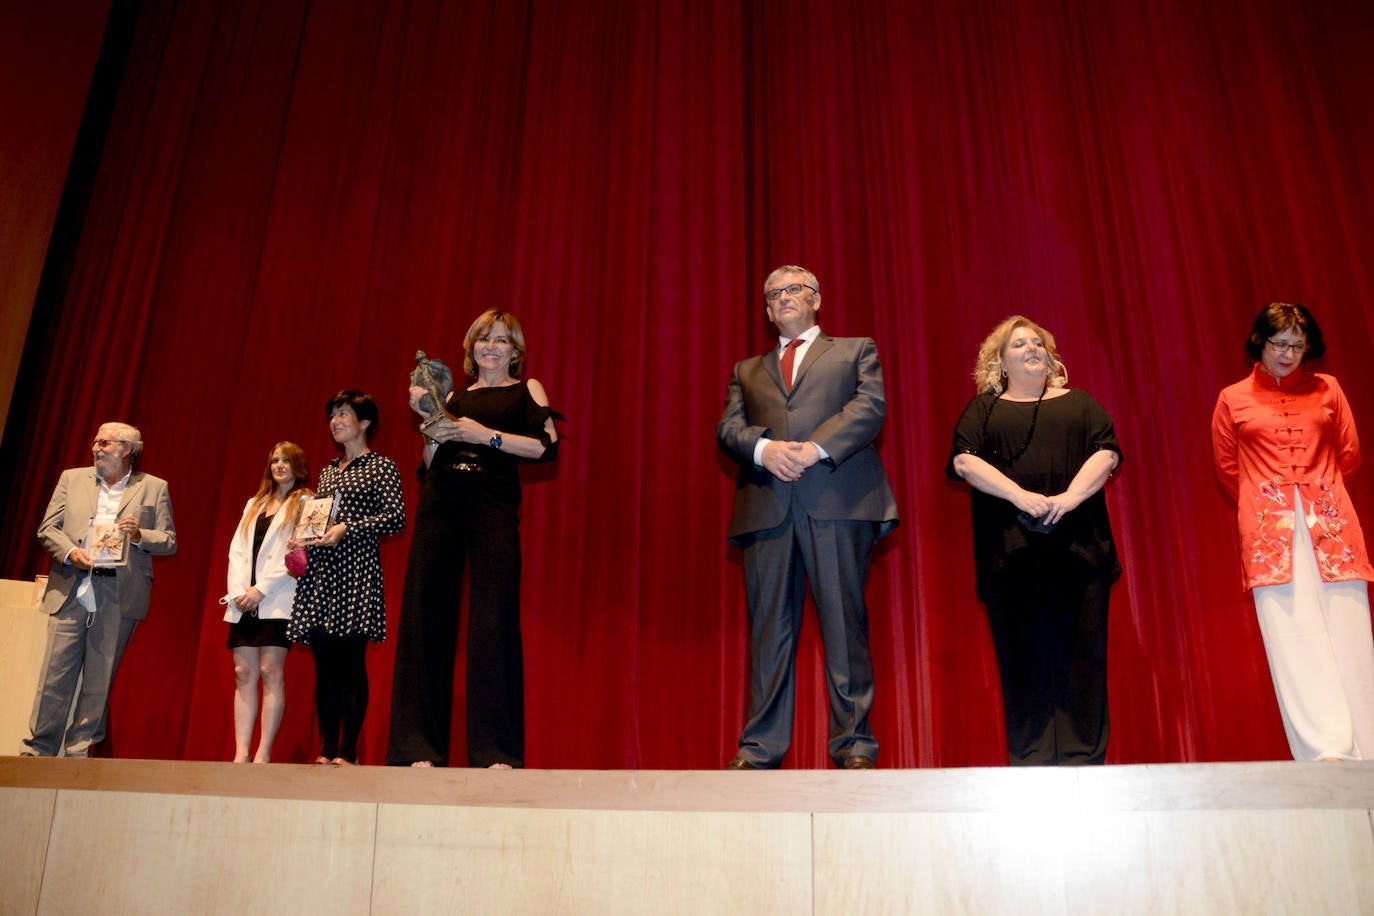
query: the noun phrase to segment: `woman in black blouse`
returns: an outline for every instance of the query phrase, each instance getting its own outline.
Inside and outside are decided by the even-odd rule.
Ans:
[[[1120,451],[1109,415],[1087,393],[1066,387],[1067,375],[1050,334],[1025,317],[1013,316],[1000,323],[981,346],[974,374],[977,395],[968,404],[956,427],[947,473],[971,484],[977,594],[986,606],[1000,671],[1009,757],[1013,765],[1101,764],[1105,757],[1108,734],[1106,679],[1107,616],[1110,585],[1120,573],[1102,488],[1120,462]]]
[[[376,402],[369,394],[344,389],[326,403],[331,436],[342,454],[320,473],[318,497],[333,497],[330,527],[308,550],[307,570],[299,579],[288,632],[294,641],[310,644],[316,665],[316,708],[321,734],[321,752],[315,763],[341,765],[356,763],[358,740],[367,708],[369,691],[365,661],[366,643],[384,641],[386,634],[383,581],[378,537],[400,532],[405,526],[405,514],[400,475],[394,463],[369,448],[380,421]]]
[[[393,687],[388,764],[430,766],[447,764],[462,573],[465,561],[470,579],[466,692],[467,753],[470,766],[500,768],[524,766],[523,659],[520,620],[519,462],[554,460],[558,438],[545,389],[536,379],[521,380],[527,350],[522,328],[513,315],[492,308],[479,316],[466,333],[464,368],[472,383],[449,394],[444,415],[428,419],[420,429],[424,436],[422,484],[401,609]],[[411,406],[418,414],[425,389],[411,388]]]

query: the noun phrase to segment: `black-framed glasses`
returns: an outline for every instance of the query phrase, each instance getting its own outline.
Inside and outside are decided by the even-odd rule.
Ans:
[[[807,284],[793,283],[786,286],[777,288],[770,289],[765,292],[765,297],[767,301],[772,302],[777,301],[784,293],[791,297],[799,295],[803,289],[810,289],[815,293],[819,293],[818,289]]]
[[[1301,355],[1308,351],[1308,345],[1305,341],[1293,342],[1281,341],[1273,339],[1266,339],[1266,344],[1276,353],[1281,355],[1287,352],[1291,352],[1295,355]]]
[[[105,439],[98,438],[93,440],[92,445],[93,448],[103,449],[115,444],[121,440]]]

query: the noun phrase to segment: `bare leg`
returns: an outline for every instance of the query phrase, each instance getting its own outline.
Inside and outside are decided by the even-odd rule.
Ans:
[[[260,669],[262,684],[262,718],[260,742],[254,759],[255,763],[270,763],[272,746],[284,715],[285,697],[284,664],[289,650],[279,647],[261,647],[260,652]]]
[[[247,762],[251,759],[250,754],[251,743],[258,712],[259,649],[255,647],[237,647],[232,650],[236,688],[234,703],[235,743],[236,744],[234,762]]]

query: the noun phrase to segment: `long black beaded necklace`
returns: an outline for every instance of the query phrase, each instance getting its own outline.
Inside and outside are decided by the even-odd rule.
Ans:
[[[1048,389],[1048,380],[1046,380],[1041,392],[1035,403],[1030,426],[1020,447],[1014,454],[1007,456],[999,456],[995,450],[989,449],[989,455],[993,457],[1005,457],[1005,461],[1009,465],[1022,456],[1027,449],[1032,439],[1036,426],[1040,406]],[[987,434],[989,422],[996,405],[1002,398],[996,396],[985,417],[982,426],[982,442],[987,443]]]

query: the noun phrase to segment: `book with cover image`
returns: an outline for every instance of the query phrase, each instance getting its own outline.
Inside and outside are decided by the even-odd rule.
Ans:
[[[104,568],[118,567],[126,565],[129,536],[117,530],[115,519],[93,521],[91,529],[88,550],[91,555],[93,566]]]
[[[330,525],[333,497],[316,497],[305,502],[301,508],[300,517],[295,529],[295,538],[303,543],[312,544],[324,535]]]

